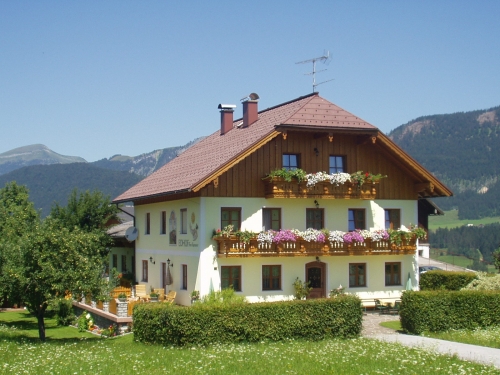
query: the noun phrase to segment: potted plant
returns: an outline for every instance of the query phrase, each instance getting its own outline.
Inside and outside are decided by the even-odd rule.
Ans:
[[[200,292],[196,290],[193,290],[191,293],[191,304],[192,304],[200,299]]]
[[[118,296],[118,300],[121,302],[126,302],[127,298],[127,295],[124,293],[120,293]]]
[[[159,297],[159,294],[153,291],[153,292],[150,293],[150,298],[151,302],[157,302]]]

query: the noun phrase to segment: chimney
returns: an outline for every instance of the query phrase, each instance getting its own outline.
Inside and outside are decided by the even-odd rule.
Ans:
[[[218,108],[220,109],[221,117],[221,129],[220,134],[223,135],[228,132],[233,128],[233,115],[234,109],[237,105],[227,104],[219,104]]]
[[[243,102],[243,127],[247,127],[249,126],[258,120],[258,102],[259,96],[255,93],[251,93]]]

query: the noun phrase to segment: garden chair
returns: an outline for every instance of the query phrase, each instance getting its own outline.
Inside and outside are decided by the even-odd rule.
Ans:
[[[389,311],[390,314],[398,315],[399,313],[401,302],[401,300],[396,300],[394,306],[395,307],[390,308]]]
[[[175,291],[171,291],[166,295],[165,300],[165,302],[172,304],[174,303],[176,297],[176,293]]]
[[[149,296],[146,291],[146,285],[144,284],[139,284],[135,286],[135,294],[139,299],[143,299],[145,300],[149,299]]]
[[[379,299],[376,299],[374,300],[375,304],[375,309],[379,311],[379,314],[383,314],[388,312],[389,311],[389,307],[385,305],[382,304]]]
[[[162,288],[155,288],[154,291],[154,293],[157,293],[159,295],[158,300],[161,301],[165,299],[165,290]]]

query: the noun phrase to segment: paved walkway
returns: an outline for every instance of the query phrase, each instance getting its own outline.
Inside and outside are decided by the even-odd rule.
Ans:
[[[425,337],[402,334],[396,331],[380,326],[380,322],[399,320],[399,316],[381,315],[374,313],[369,313],[363,316],[363,323],[362,336],[388,342],[398,343],[406,346],[417,347],[448,355],[456,355],[461,359],[495,366],[500,369],[500,349],[472,345],[453,342]]]

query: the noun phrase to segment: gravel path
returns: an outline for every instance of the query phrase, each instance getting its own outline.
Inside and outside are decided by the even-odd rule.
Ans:
[[[380,323],[386,321],[395,321],[399,320],[399,316],[383,315],[376,313],[369,313],[363,316],[363,323],[362,336],[383,341],[397,343],[411,347],[416,347],[447,355],[456,355],[461,359],[494,366],[500,369],[500,349],[491,348],[435,339],[426,337],[403,334],[385,327],[380,326]]]

